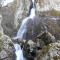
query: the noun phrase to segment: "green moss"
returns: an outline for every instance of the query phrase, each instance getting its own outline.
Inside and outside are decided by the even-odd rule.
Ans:
[[[55,16],[60,16],[60,12],[53,9],[53,10],[50,11],[50,15]]]
[[[49,45],[45,46],[42,48],[42,50],[43,55],[46,55],[44,54],[48,53],[49,50],[51,46]]]
[[[0,36],[1,38],[2,34],[0,31]]]
[[[56,60],[60,60],[60,56],[54,56],[53,59]]]

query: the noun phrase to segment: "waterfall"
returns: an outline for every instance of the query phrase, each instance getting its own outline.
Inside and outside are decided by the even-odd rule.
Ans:
[[[35,8],[32,8],[30,14],[27,18],[23,19],[22,23],[17,33],[17,36],[12,39],[16,39],[14,40],[19,39],[24,39],[24,33],[25,35],[28,29],[27,28],[28,25],[27,25],[29,21],[30,25],[34,24],[33,23],[33,19],[35,16]],[[32,26],[31,25],[31,27],[32,27]]]
[[[27,25],[26,25],[28,21],[32,18],[33,18],[34,14],[31,15],[23,20],[21,26],[18,31],[17,34],[17,36],[12,39],[16,39],[15,40],[20,38],[21,39],[25,38],[23,36],[27,31]],[[14,44],[15,49],[16,51],[15,52],[16,56],[16,60],[26,60],[23,56],[23,52],[20,45],[18,44]],[[33,11],[35,10],[33,8],[31,13],[35,13]]]
[[[16,51],[15,52],[16,56],[16,60],[25,60],[23,56],[23,52],[20,45],[18,44],[14,44],[15,49]]]
[[[30,9],[30,13],[28,17],[24,19],[23,20],[21,25],[17,33],[16,37],[13,38],[14,40],[19,39],[21,40],[25,38],[24,37],[26,38],[26,34],[29,28],[31,28],[33,23],[33,19],[35,16],[35,8],[33,6],[35,5],[32,4],[31,6],[33,7]],[[16,51],[15,52],[16,56],[16,60],[25,60],[25,58],[23,56],[23,52],[20,45],[18,44],[14,44],[15,49]],[[34,0],[32,0],[32,3],[34,3]],[[29,37],[30,37],[30,36],[29,35]]]

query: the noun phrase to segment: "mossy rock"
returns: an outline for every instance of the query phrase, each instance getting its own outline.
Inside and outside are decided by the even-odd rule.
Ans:
[[[54,56],[53,59],[56,60],[60,60],[60,56]]]
[[[53,10],[50,11],[50,15],[55,16],[60,16],[60,11],[57,11],[53,9]]]
[[[45,56],[47,52],[48,54],[48,52],[51,47],[50,45],[47,45],[47,48],[45,45],[42,49],[43,56],[44,54]]]

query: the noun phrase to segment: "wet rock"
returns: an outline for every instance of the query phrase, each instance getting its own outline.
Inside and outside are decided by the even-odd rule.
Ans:
[[[51,43],[56,42],[55,38],[50,32],[46,31],[45,31],[41,33],[37,36],[37,37],[35,41],[33,40],[29,40],[24,43],[26,44],[23,44],[24,46],[23,45],[24,55],[27,55],[25,56],[29,59],[33,57],[33,60],[37,55],[36,54],[40,52],[38,51],[42,52],[40,50],[45,46],[46,46]],[[48,48],[49,48],[49,47],[48,46]],[[37,60],[38,60],[38,59],[37,58]]]
[[[22,0],[24,1],[20,0],[19,2],[19,6],[15,13],[15,23],[16,27],[20,26],[23,19],[27,17],[29,13],[29,11],[30,1],[28,0]]]
[[[32,59],[30,60],[34,60],[34,58],[36,55],[36,43],[31,40],[29,40],[24,44],[23,49],[24,55],[28,60]]]
[[[55,38],[50,32],[46,31],[44,32],[43,32],[36,37],[42,40],[39,41],[43,41],[45,45],[49,44],[50,43],[56,42],[56,39]],[[38,42],[38,41],[37,40],[37,42]]]

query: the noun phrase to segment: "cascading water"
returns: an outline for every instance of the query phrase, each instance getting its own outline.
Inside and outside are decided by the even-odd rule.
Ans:
[[[28,21],[31,22],[31,20],[33,25],[33,19],[35,16],[35,8],[32,7],[30,13],[30,15],[22,21],[22,23],[17,33],[17,36],[13,38],[15,39],[19,39],[17,38],[23,39],[23,35],[27,32],[27,27]],[[33,0],[32,0],[33,2],[35,1]],[[34,6],[34,5],[33,4],[33,6]]]
[[[25,60],[23,56],[23,52],[20,45],[18,44],[14,44],[15,49],[16,51],[15,52],[16,56],[16,60]]]
[[[32,7],[30,13],[30,15],[22,21],[22,23],[17,33],[17,36],[13,38],[14,40],[18,39],[22,39],[20,40],[24,39],[24,35],[25,35],[27,31],[27,27],[28,21],[32,21],[32,22],[33,23],[33,21],[31,20],[34,20],[33,19],[35,15],[35,8]],[[16,60],[26,60],[23,56],[23,52],[20,45],[18,44],[14,44],[14,45],[16,51],[15,52],[16,56]],[[34,0],[32,0],[32,3],[34,4]],[[35,5],[33,5],[31,5],[33,6]],[[30,25],[31,25],[31,24],[30,23]]]

